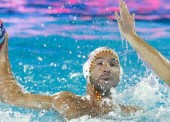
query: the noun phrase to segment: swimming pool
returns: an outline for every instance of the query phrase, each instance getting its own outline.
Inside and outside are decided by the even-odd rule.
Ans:
[[[155,74],[151,72],[143,62],[139,58],[136,53],[131,47],[127,45],[125,41],[122,42],[118,30],[116,21],[114,21],[103,19],[98,19],[91,21],[77,21],[73,23],[73,20],[67,21],[69,20],[64,18],[53,23],[59,31],[61,35],[56,34],[56,35],[43,36],[21,37],[10,37],[9,46],[9,57],[13,72],[16,78],[23,87],[26,90],[33,93],[50,95],[60,91],[70,91],[79,95],[84,95],[85,93],[86,82],[82,73],[82,66],[86,60],[90,52],[96,48],[102,46],[107,46],[113,48],[117,52],[120,57],[120,61],[124,72],[123,78],[116,89],[114,97],[116,101],[123,104],[136,105],[146,109],[145,113],[140,113],[130,116],[117,115],[112,113],[106,116],[100,118],[90,119],[88,121],[154,121],[164,121],[170,119],[169,114],[169,90],[163,82],[157,79]],[[169,47],[170,44],[169,39],[169,33],[170,27],[168,27],[168,23],[141,21],[137,21],[136,24],[139,35],[156,48],[168,58],[170,58]],[[1,103],[1,120],[18,121],[53,121],[55,120],[62,121],[61,117],[58,117],[56,112],[50,111],[45,111],[31,110],[23,108],[14,107]],[[87,117],[74,121],[86,121]]]
[[[143,113],[137,113],[130,116],[126,116],[112,112],[105,116],[90,119],[90,118],[86,116],[71,121],[107,121],[105,122],[118,121],[128,122],[137,121],[147,121],[164,122],[170,120],[169,113],[170,115],[170,105],[169,98],[170,92],[167,86],[160,80],[156,76],[142,61],[133,49],[124,41],[122,41],[118,30],[116,21],[111,20],[103,17],[97,17],[83,19],[74,15],[69,15],[57,17],[45,15],[26,15],[18,13],[14,16],[7,14],[4,16],[0,15],[1,18],[5,21],[5,25],[10,36],[9,43],[9,57],[13,73],[18,81],[26,91],[33,93],[50,95],[60,91],[70,91],[79,95],[84,95],[86,90],[86,82],[82,73],[82,66],[87,59],[89,53],[98,47],[107,46],[114,49],[120,57],[120,62],[124,72],[123,77],[113,94],[116,102],[129,105],[135,105],[143,108],[147,111]],[[169,59],[170,59],[170,40],[170,28],[168,19],[160,19],[156,21],[141,20],[136,22],[137,31],[140,36],[157,49]],[[51,122],[58,121],[65,121],[57,112],[51,111],[38,110],[15,107],[6,104],[0,103],[0,121],[13,121],[28,122],[39,121],[43,122],[47,121]]]

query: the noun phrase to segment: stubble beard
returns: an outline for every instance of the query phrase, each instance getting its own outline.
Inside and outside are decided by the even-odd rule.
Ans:
[[[91,83],[95,90],[99,92],[102,96],[108,96],[106,95],[110,94],[110,89],[113,87],[111,86],[107,86],[110,84],[104,84],[106,83],[101,84],[97,83],[97,81],[93,82],[91,82]],[[110,81],[100,81],[103,82],[112,82]]]

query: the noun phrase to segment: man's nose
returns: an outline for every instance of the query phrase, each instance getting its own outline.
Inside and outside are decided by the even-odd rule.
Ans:
[[[104,71],[102,72],[106,73],[110,73],[110,70],[108,69],[104,69]]]
[[[110,66],[107,64],[106,63],[103,71],[105,73],[110,73]]]

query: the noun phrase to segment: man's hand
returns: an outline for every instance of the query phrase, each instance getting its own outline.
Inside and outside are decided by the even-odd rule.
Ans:
[[[122,36],[125,38],[129,35],[134,34],[135,34],[135,23],[134,18],[135,18],[134,14],[132,15],[130,15],[129,11],[126,4],[123,0],[120,0],[119,7],[120,11],[120,15],[119,17],[118,12],[115,12],[115,16],[118,22],[119,29]]]
[[[143,59],[155,72],[162,80],[170,86],[170,63],[168,59],[167,59],[159,52],[154,48],[148,44],[141,38],[136,34],[135,30],[134,15],[131,16],[124,1],[122,0],[120,0],[120,17],[116,11],[115,14],[115,15],[118,22],[119,29],[121,34],[130,44],[139,54]]]

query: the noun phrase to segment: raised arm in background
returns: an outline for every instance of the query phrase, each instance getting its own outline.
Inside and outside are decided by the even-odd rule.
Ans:
[[[122,0],[120,0],[120,7],[119,5],[120,11],[120,15],[119,17],[118,12],[115,12],[115,15],[118,22],[118,26],[121,34],[130,44],[139,54],[142,58],[155,72],[164,82],[170,86],[170,62],[159,52],[154,48],[148,44],[139,37],[136,33],[135,29],[135,25],[134,14],[132,15],[131,16],[125,2]]]

